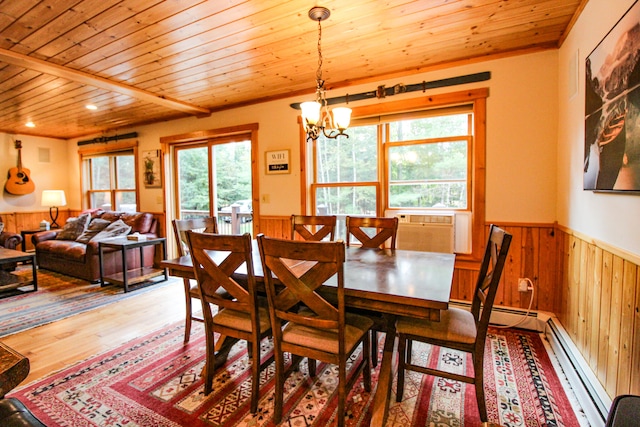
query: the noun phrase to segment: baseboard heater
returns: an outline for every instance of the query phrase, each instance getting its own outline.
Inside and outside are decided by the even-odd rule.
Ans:
[[[587,363],[577,349],[562,326],[551,318],[547,323],[545,334],[565,373],[583,410],[588,421],[591,426],[604,426],[611,406],[612,401]]]
[[[554,353],[590,425],[594,427],[604,426],[612,401],[564,329],[555,316],[550,313],[533,311],[528,313],[522,309],[497,306],[493,308],[490,323],[495,326],[512,325],[526,317],[517,327],[538,332],[544,333],[550,347]],[[466,301],[452,300],[450,305],[470,310],[471,304]]]

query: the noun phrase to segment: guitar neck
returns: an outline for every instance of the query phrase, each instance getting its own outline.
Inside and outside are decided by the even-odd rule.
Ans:
[[[17,161],[17,165],[18,171],[22,171],[21,152],[21,141],[17,140],[14,144],[15,144],[15,148],[16,148],[18,152]]]

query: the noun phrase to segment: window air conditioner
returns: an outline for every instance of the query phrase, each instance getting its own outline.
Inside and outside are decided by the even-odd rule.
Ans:
[[[436,252],[453,253],[455,248],[455,214],[396,214],[399,220],[396,245],[397,249]]]

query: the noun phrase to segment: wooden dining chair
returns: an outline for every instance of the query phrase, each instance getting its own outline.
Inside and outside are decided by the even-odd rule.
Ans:
[[[486,423],[487,415],[483,384],[483,369],[485,342],[489,320],[505,262],[507,258],[512,235],[492,224],[490,230],[473,297],[471,311],[453,307],[441,312],[440,322],[407,317],[398,318],[396,325],[396,332],[399,339],[398,349],[399,357],[396,401],[402,402],[405,370],[410,370],[451,379],[475,385],[476,397],[481,420]],[[473,362],[473,375],[462,375],[414,364],[411,359],[412,341],[418,341],[441,347],[457,350],[471,354]]]
[[[337,216],[318,216],[296,215],[291,215],[291,240],[321,241],[327,238],[328,235],[330,241],[334,241]]]
[[[377,249],[387,247],[395,250],[398,225],[398,217],[360,217],[346,216],[346,242],[347,246],[352,246],[351,236],[353,235],[361,244],[361,248],[372,249]],[[378,360],[378,332],[387,332],[386,320],[378,313],[363,310],[358,313],[368,315],[374,321],[374,325],[371,330],[371,356],[372,366],[376,367]]]
[[[273,333],[276,376],[274,419],[275,424],[281,422],[283,407],[285,378],[291,370],[285,371],[284,352],[308,359],[310,376],[315,376],[315,361],[320,360],[338,366],[338,427],[344,425],[346,395],[362,372],[366,391],[370,391],[369,332],[372,321],[366,317],[345,312],[343,265],[345,258],[345,247],[343,242],[307,242],[268,238],[261,234],[257,237],[262,261]],[[318,293],[318,289],[332,276],[336,276],[336,303],[332,304]],[[353,363],[349,381],[347,382],[347,360],[362,342],[362,356],[357,363]]]
[[[358,240],[363,248],[382,248],[386,247],[395,250],[398,224],[398,217],[362,217],[346,216],[346,242],[347,246],[352,246],[352,236]]]
[[[218,234],[216,217],[203,217],[205,218],[187,219],[174,219],[172,223],[179,256],[189,256],[189,249],[186,235],[187,231],[192,231]],[[203,322],[203,318],[193,314],[192,299],[200,299],[200,295],[198,289],[197,284],[192,284],[190,279],[183,278],[185,297],[186,314],[185,319],[185,331],[184,342],[187,343],[190,338],[191,328],[193,320]]]
[[[256,285],[252,260],[252,239],[250,234],[238,235],[226,235],[190,232],[186,233],[195,274],[200,292],[206,333],[205,396],[212,392],[215,367],[215,334],[247,341],[252,373],[251,402],[251,413],[256,414],[259,398],[260,372],[274,360],[272,356],[261,363],[261,340],[271,334],[271,326],[266,303],[260,304],[256,289]],[[240,283],[232,277],[240,269],[246,278],[246,282]],[[213,312],[212,305],[217,306],[217,313]]]

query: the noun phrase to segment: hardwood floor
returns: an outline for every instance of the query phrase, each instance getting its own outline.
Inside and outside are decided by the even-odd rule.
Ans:
[[[29,358],[31,367],[29,377],[20,385],[24,385],[98,353],[103,352],[173,322],[184,320],[185,315],[184,290],[182,281],[172,277],[170,284],[122,301],[22,332],[1,338],[2,342]]]

